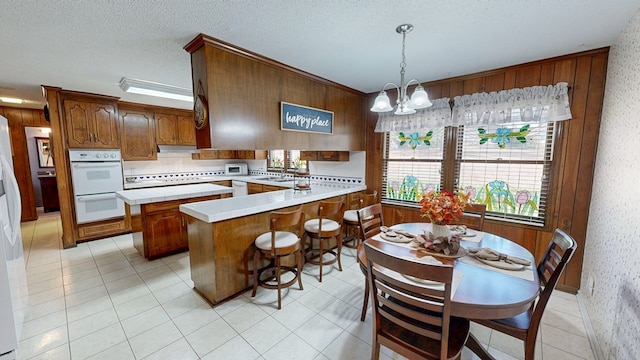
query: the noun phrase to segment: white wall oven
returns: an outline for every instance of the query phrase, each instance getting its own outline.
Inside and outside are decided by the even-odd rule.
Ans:
[[[125,216],[124,202],[116,196],[115,192],[123,189],[123,180],[120,150],[116,149],[110,150],[81,150],[71,149],[69,153],[77,223],[81,224]]]

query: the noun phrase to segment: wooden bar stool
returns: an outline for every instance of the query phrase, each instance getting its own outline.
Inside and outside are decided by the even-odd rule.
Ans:
[[[319,281],[322,282],[322,271],[323,265],[331,265],[337,261],[339,271],[342,271],[340,256],[342,243],[342,224],[345,205],[344,201],[332,202],[328,202],[320,201],[318,211],[318,218],[305,221],[304,229],[308,238],[310,239],[308,248],[305,257],[306,261],[312,264],[319,265],[320,268]],[[329,240],[336,238],[336,248],[329,247]],[[324,254],[331,254],[334,258],[325,262]],[[318,240],[319,244],[317,249],[312,248],[314,239]]]
[[[263,233],[257,237],[255,241],[256,251],[254,252],[253,267],[253,278],[254,282],[253,287],[252,297],[255,297],[258,285],[270,289],[277,289],[278,293],[278,310],[281,309],[281,289],[288,287],[297,281],[299,285],[300,290],[304,290],[301,279],[301,273],[303,264],[302,257],[302,246],[301,239],[304,233],[303,225],[305,216],[301,208],[296,210],[285,212],[271,212],[270,217],[270,232]],[[281,258],[295,253],[296,262],[296,266],[285,266],[281,265]],[[294,278],[283,284],[281,281],[282,272],[290,271],[295,274]],[[258,263],[262,255],[270,260],[270,265],[262,269],[258,269]],[[262,278],[265,273],[270,274],[267,278]]]
[[[375,203],[377,198],[377,190],[369,194],[361,194],[358,203],[357,208],[352,210],[345,210],[343,218],[343,230],[344,228],[343,246],[353,249],[357,249],[361,240],[360,236],[359,223],[357,215],[357,211]]]

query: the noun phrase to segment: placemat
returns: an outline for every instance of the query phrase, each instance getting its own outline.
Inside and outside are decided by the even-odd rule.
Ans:
[[[507,270],[494,267],[483,263],[479,261],[473,256],[469,255],[458,259],[458,260],[471,265],[502,273],[508,275],[520,278],[525,280],[532,281],[534,280],[533,271],[533,264],[527,266],[522,270]]]
[[[383,272],[395,279],[403,282],[422,287],[443,290],[445,286],[442,284],[428,284],[412,280],[397,272],[388,269],[384,269]],[[451,298],[453,298],[465,274],[461,271],[454,269],[452,279]]]

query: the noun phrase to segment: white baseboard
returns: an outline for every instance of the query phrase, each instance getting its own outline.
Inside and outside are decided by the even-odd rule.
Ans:
[[[585,329],[595,360],[604,360],[604,356],[597,340],[585,305],[584,305],[582,292],[578,291],[576,295],[577,301],[579,305],[580,312],[584,323]]]

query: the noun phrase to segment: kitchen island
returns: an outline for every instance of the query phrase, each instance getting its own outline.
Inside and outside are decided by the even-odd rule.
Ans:
[[[296,191],[292,189],[268,192],[233,198],[184,204],[179,207],[181,212],[188,215],[188,237],[190,257],[191,276],[196,290],[213,304],[219,303],[252,286],[252,275],[251,260],[255,249],[254,241],[257,236],[269,230],[269,212],[276,210],[290,210],[302,206],[307,219],[316,217],[319,201],[324,200],[332,201],[345,200],[347,194],[366,190],[366,186],[362,185],[325,183],[312,183],[312,191]]]
[[[148,259],[153,259],[189,249],[188,244],[186,221],[186,216],[179,211],[179,205],[186,203],[218,199],[232,193],[232,188],[213,184],[192,184],[118,191],[115,195],[126,203],[128,216],[132,216],[133,244],[140,254]]]

